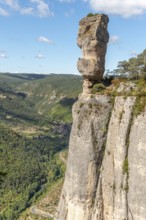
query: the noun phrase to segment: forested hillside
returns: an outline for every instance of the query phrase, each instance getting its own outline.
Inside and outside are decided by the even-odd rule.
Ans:
[[[37,218],[31,208],[37,202],[47,194],[48,195],[42,204],[49,213],[53,213],[57,204],[64,174],[65,169],[64,158],[61,153],[66,156],[67,152],[63,150],[68,148],[68,142],[72,120],[71,110],[73,105],[82,89],[82,80],[81,76],[57,74],[44,75],[34,74],[17,74],[1,73],[0,76],[0,220],[13,220],[18,219],[25,220]],[[129,79],[137,84],[137,91],[130,92],[131,95],[137,95],[137,105],[134,113],[137,114],[145,107],[145,88],[146,68],[145,58],[146,54],[146,50],[142,51],[144,52],[129,60],[119,62],[117,69],[109,73],[126,79],[122,82],[129,82]],[[103,84],[95,84],[91,92],[116,96],[117,92],[113,91],[113,86],[118,86],[121,80],[117,79],[112,81],[112,86],[107,87],[113,77],[108,77],[103,80]],[[123,95],[128,94],[125,90]],[[143,78],[140,80],[136,79]]]
[[[64,166],[59,157],[59,152],[68,147],[68,139],[72,120],[71,117],[71,109],[72,105],[76,100],[81,88],[81,77],[70,75],[55,75],[15,74],[0,74],[0,156],[0,220],[7,220],[18,219],[19,215],[27,208],[36,201],[39,196],[43,194],[64,175]]]

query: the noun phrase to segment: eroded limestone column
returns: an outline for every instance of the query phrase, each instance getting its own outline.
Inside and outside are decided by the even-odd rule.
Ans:
[[[102,78],[104,73],[105,67],[105,56],[107,48],[107,44],[109,39],[109,35],[107,30],[107,26],[108,22],[109,21],[108,16],[101,14],[97,14],[95,15],[86,17],[81,20],[79,26],[79,30],[77,42],[78,46],[82,49],[83,54],[83,58],[78,58],[77,68],[84,78],[83,89],[83,93],[91,94],[91,89],[96,82],[101,81]]]

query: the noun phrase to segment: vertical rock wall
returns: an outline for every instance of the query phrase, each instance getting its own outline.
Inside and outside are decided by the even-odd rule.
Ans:
[[[102,186],[104,205],[104,219],[109,220],[115,219],[116,220],[127,219],[128,208],[127,205],[128,178],[128,158],[129,138],[129,134],[131,129],[132,115],[132,109],[135,102],[135,97],[129,97],[125,99],[124,97],[116,97],[114,107],[109,125],[107,139],[107,143],[105,152],[105,156],[102,165]]]
[[[146,218],[146,112],[141,114],[136,118],[134,118],[129,138],[128,160],[129,173],[128,182],[127,200],[127,204],[128,214],[127,219],[132,220],[145,220]]]
[[[58,220],[92,220],[92,210],[95,202],[96,192],[98,185],[101,166],[102,160],[104,154],[107,129],[109,119],[111,110],[110,98],[106,96],[97,96],[96,98],[84,97],[82,96],[76,103],[73,108],[73,123],[69,146],[69,152],[67,165],[67,169],[65,177],[65,182],[63,188],[57,215]]]
[[[132,114],[136,98],[134,97],[116,97],[113,108],[110,103],[111,101],[109,97],[102,95],[91,98],[82,96],[73,108],[73,125],[70,140],[68,162],[64,185],[61,196],[58,211],[56,218],[58,220],[142,220],[146,220],[146,184],[145,186],[146,177],[146,112],[135,118]]]

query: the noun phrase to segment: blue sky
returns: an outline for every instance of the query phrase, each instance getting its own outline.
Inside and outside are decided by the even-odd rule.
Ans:
[[[90,12],[97,13],[105,13],[109,15],[110,22],[108,28],[110,36],[110,40],[108,46],[106,58],[106,69],[114,69],[119,61],[128,59],[142,52],[146,47],[146,0],[0,0],[0,25],[1,29],[0,40],[0,72],[12,72],[35,73],[66,73],[79,74],[76,67],[77,60],[81,55],[81,51],[77,46],[76,42],[79,24],[79,20],[85,16]]]

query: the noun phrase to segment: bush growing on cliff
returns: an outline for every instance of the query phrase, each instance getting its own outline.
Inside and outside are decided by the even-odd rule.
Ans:
[[[92,14],[94,13],[89,13],[88,12],[87,17],[91,17],[97,15],[98,15],[98,13]]]
[[[87,17],[91,17],[95,15],[93,13],[89,13],[88,12]]]
[[[123,168],[123,174],[128,173],[129,169],[128,162],[128,158],[126,157],[124,161]]]
[[[95,95],[95,93],[104,91],[106,88],[103,84],[99,83],[97,84],[95,84],[92,89],[92,91]]]
[[[135,104],[133,113],[135,117],[136,116],[137,117],[140,113],[144,112],[146,104],[146,97],[145,96],[139,97],[141,96],[137,96],[136,103]]]

